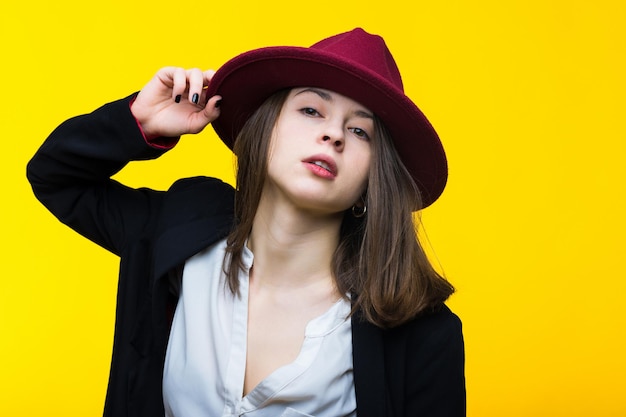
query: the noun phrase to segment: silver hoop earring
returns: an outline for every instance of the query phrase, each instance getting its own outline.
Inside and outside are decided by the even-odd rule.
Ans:
[[[353,205],[352,208],[352,213],[355,218],[361,218],[366,215],[367,209],[366,205],[359,207],[355,205]]]

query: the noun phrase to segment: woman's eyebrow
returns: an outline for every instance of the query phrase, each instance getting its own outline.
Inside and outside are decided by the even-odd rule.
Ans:
[[[332,95],[326,92],[316,88],[305,88],[295,94],[296,96],[307,92],[316,94],[324,100],[331,102],[333,99]],[[370,113],[363,110],[356,110],[353,115],[364,118],[374,119],[374,115]]]
[[[324,91],[314,88],[305,88],[294,95],[299,95],[306,92],[311,92],[316,94],[326,101],[332,101],[332,95]]]
[[[354,112],[354,115],[363,118],[372,119],[373,121],[374,117],[372,114],[365,111],[359,110],[358,110]]]

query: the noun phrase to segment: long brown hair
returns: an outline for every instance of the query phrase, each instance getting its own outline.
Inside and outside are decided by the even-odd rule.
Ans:
[[[363,199],[367,208],[366,215],[357,219],[349,209],[344,215],[340,232],[340,240],[332,261],[332,269],[338,290],[342,294],[350,294],[354,312],[360,310],[364,319],[382,328],[398,326],[423,313],[438,307],[455,291],[452,285],[434,270],[418,240],[412,210],[420,205],[419,191],[396,151],[390,136],[382,123],[375,118],[375,133],[372,139],[373,157],[369,172],[368,187]],[[248,120],[236,140],[234,150],[237,157],[237,191],[235,203],[235,225],[227,240],[227,255],[223,261],[229,289],[238,294],[244,245],[250,234],[266,176],[269,144],[274,126],[290,90],[281,90],[266,100]]]

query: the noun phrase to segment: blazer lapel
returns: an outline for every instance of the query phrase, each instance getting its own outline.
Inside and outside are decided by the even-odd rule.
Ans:
[[[187,259],[223,238],[229,233],[232,223],[232,215],[226,215],[200,219],[180,225],[174,228],[168,229],[158,237],[155,243],[153,252],[152,291],[152,300],[153,324],[162,334],[168,334],[167,306],[169,289],[168,272],[184,263]]]

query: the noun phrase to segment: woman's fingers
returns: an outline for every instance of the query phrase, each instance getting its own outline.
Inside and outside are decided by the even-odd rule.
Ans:
[[[174,101],[179,102],[184,99],[196,105],[204,106],[208,100],[205,93],[209,83],[215,72],[214,70],[210,70],[202,71],[196,68],[191,69],[187,69],[176,67],[164,67],[158,73],[158,78],[164,87],[171,88],[171,96]]]
[[[198,133],[203,130],[206,126],[217,118],[220,115],[219,106],[215,104],[218,103],[221,98],[220,96],[212,96],[207,102],[205,107],[189,115],[187,129],[187,133]]]
[[[172,73],[173,78],[172,97],[177,103],[181,100],[187,89],[187,76],[186,71],[182,68],[174,68],[173,75]]]
[[[190,102],[197,105],[200,103],[200,99],[204,86],[204,77],[203,72],[199,69],[195,68],[186,71],[187,75],[188,89],[188,98]]]
[[[144,87],[131,106],[131,110],[147,136],[177,136],[188,133],[198,133],[219,116],[219,110],[216,104],[221,97],[207,97],[206,92],[214,73],[212,70],[202,71],[198,69],[185,69],[177,67],[164,67],[158,71],[155,77]]]
[[[206,101],[201,101],[204,91],[207,87],[215,71],[211,70],[202,71],[196,68],[190,69],[186,69],[179,67],[163,67],[156,74],[154,81],[160,88],[170,90],[167,94],[175,100],[179,95],[178,102],[184,98],[190,102],[203,105]]]
[[[221,96],[213,96],[207,101],[207,105],[205,106],[204,111],[206,117],[209,123],[213,121],[218,117],[220,113],[219,104],[222,98]]]

